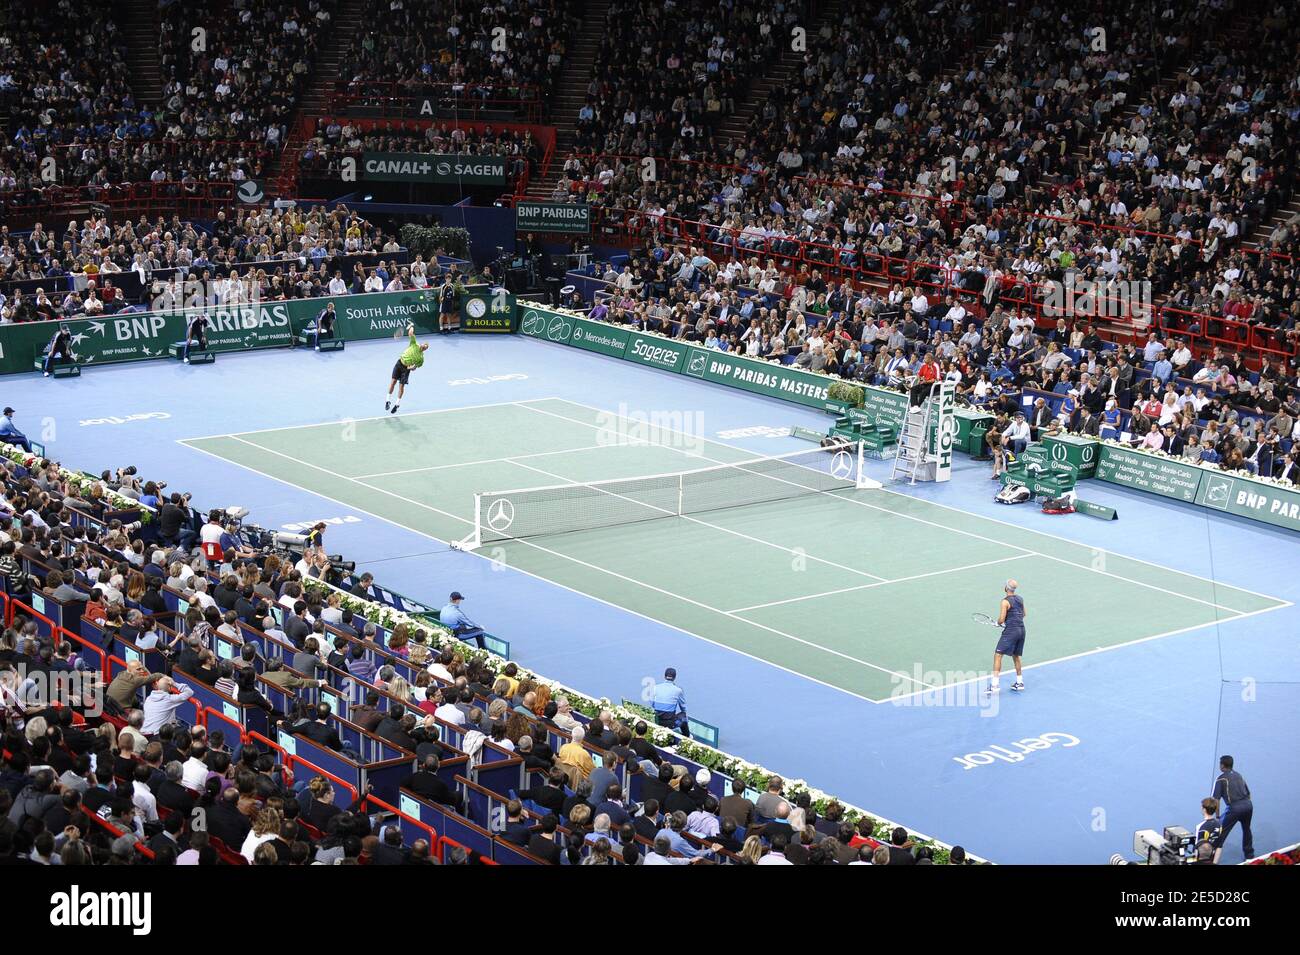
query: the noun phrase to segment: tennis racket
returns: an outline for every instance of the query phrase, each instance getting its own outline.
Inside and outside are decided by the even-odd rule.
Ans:
[[[997,622],[988,614],[976,612],[972,614],[972,620],[974,623],[1002,628],[1003,624]]]

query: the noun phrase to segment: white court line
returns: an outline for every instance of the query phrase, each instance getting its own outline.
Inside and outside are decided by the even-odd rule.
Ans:
[[[755,543],[779,550],[785,553],[803,558],[873,580],[879,583],[889,583],[888,579],[847,565],[814,556],[798,549],[788,547],[702,520],[689,515],[665,511],[663,517],[675,517]],[[571,478],[523,463],[515,459],[506,459],[518,466],[564,481],[573,483]],[[604,492],[638,504],[634,499],[610,492]]]
[[[1105,647],[1100,647],[1036,663],[1022,665],[1022,670],[1036,669],[1140,644],[1205,628],[1234,622],[1277,610],[1282,607],[1268,607],[1249,612],[1245,612],[1233,617],[1196,624],[1148,636],[1142,637]],[[940,689],[984,682],[991,679],[991,673],[979,677],[947,683]],[[921,690],[892,696],[883,702],[890,703],[920,695],[929,691]],[[1288,602],[1281,606],[1294,606]]]
[[[919,682],[910,676],[852,656],[754,621],[731,615],[715,607],[626,576],[545,547],[529,540],[515,540],[511,543],[520,543],[540,551],[572,562],[589,569],[698,607],[759,629],[764,630],[811,648],[880,672],[903,678],[913,683]],[[340,480],[345,480],[376,492],[472,526],[473,522],[459,516],[405,496],[374,486],[323,467],[291,456],[237,436],[230,436],[234,440],[301,465],[314,469]],[[298,488],[315,494],[307,488]]]
[[[946,525],[863,501],[855,497],[834,495],[850,503],[965,536],[1017,550],[1070,566],[1077,569],[1099,574],[1162,593],[1240,615],[1242,611],[1211,601],[1195,597],[1119,574],[1071,561],[1064,558],[1001,541],[977,533]],[[1279,601],[1276,597],[1255,592],[1229,584],[1224,584],[1195,575],[1165,567],[1137,558],[1133,558],[1049,534],[980,515],[974,515],[956,508],[882,487],[880,489],[905,499],[939,507],[982,520],[987,520],[1074,546],[1088,547],[1095,552],[1106,554],[1125,560],[1131,560],[1210,584],[1214,587],[1224,587],[1270,600]],[[602,409],[565,399],[548,398],[532,400],[558,400],[601,413]],[[732,446],[707,438],[686,434],[691,437],[733,450]],[[563,418],[565,416],[533,408],[541,413]],[[673,433],[674,429],[656,425],[659,430]],[[596,427],[576,419],[565,419],[592,427]],[[660,445],[671,450],[679,450],[670,444]],[[721,464],[731,463],[701,456]],[[521,402],[523,406],[532,408],[528,403]],[[1279,602],[1279,607],[1287,605]]]
[[[866,584],[813,594],[788,598],[771,602],[734,609],[727,612],[735,614],[808,600],[881,587],[893,584],[960,572],[1016,560],[1037,556],[1032,554],[1019,554],[1008,557],[898,578],[883,580],[877,583]]]
[[[400,417],[388,414],[357,418],[342,418],[329,421],[296,425],[291,425],[229,433],[223,433],[177,439],[178,443],[219,438],[235,438],[241,435],[262,434],[274,432],[303,430],[304,429],[337,426],[381,420],[399,420],[428,415],[449,413],[515,405],[520,405],[519,401],[502,401],[454,407],[401,413]]]
[[[484,459],[432,466],[357,475],[358,480],[442,470],[481,465],[501,463],[509,463],[519,460],[601,449],[612,446],[606,443],[586,446],[518,455],[507,458]],[[645,439],[626,439],[626,443],[640,442],[649,446],[649,441]],[[226,437],[238,437],[236,434]]]

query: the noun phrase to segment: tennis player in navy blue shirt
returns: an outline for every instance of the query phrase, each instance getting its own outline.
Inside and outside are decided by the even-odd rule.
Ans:
[[[1010,688],[1014,691],[1024,691],[1022,660],[1025,637],[1024,621],[1026,613],[1023,599],[1017,594],[1018,582],[1010,578],[1004,586],[1004,597],[1001,601],[998,622],[1002,627],[1002,633],[995,649],[992,681],[988,689],[989,694],[1000,692],[1000,675],[1003,655],[1012,655],[1017,678]]]

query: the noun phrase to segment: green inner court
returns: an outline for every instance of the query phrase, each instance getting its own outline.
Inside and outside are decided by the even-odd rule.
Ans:
[[[996,630],[970,622],[972,611],[995,612],[1004,580],[1014,576],[1037,601],[1028,601],[1026,663],[1032,667],[1284,607],[1285,601],[950,508],[884,488],[812,493],[786,500],[482,546],[481,555],[874,702],[965,681],[964,675],[988,669]],[[440,540],[457,541],[474,532],[474,494],[484,492],[661,474],[751,459],[752,452],[562,399],[545,399],[187,439],[182,444]]]

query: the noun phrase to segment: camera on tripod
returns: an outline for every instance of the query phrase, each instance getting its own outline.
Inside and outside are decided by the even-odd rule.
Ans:
[[[1135,832],[1133,840],[1133,851],[1143,863],[1150,865],[1187,865],[1195,862],[1195,836],[1182,826],[1167,826],[1161,833],[1153,829],[1140,830]]]

